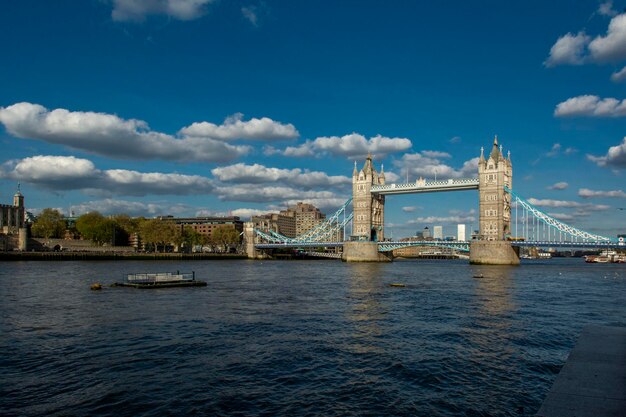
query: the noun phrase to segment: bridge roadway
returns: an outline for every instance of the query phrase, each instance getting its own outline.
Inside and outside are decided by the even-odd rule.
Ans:
[[[575,242],[533,241],[510,241],[512,246],[529,247],[548,247],[592,249],[626,249],[624,242]],[[379,251],[388,251],[404,247],[417,246],[436,246],[460,248],[461,247],[469,247],[471,241],[386,241],[382,242],[378,242],[379,247]],[[302,248],[339,247],[343,247],[344,242],[301,242],[291,243],[269,243],[255,244],[256,249]]]

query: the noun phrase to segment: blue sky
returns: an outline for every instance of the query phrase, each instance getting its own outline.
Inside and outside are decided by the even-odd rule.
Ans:
[[[359,1],[325,2],[194,0],[82,0],[55,2],[25,0],[3,4],[0,16],[0,37],[3,41],[0,68],[0,200],[8,203],[19,181],[30,211],[51,207],[80,214],[91,210],[149,216],[233,214],[241,216],[281,209],[300,200],[314,203],[330,214],[348,198],[354,159],[361,165],[368,150],[384,168],[389,182],[426,177],[472,177],[481,146],[490,147],[495,134],[513,158],[515,191],[558,218],[589,231],[609,235],[626,231],[625,187],[626,45],[626,3],[589,1],[527,1],[522,6],[505,2],[381,2]],[[396,196],[387,198],[386,223],[394,237],[408,236],[428,225],[442,224],[446,234],[452,234],[458,222],[477,227],[477,192]]]

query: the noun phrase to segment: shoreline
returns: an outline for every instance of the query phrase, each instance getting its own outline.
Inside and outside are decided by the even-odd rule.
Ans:
[[[171,260],[175,261],[186,260],[216,260],[239,259],[247,259],[247,256],[239,254],[178,253],[141,253],[116,251],[102,252],[81,251],[63,252],[19,252],[0,252],[0,261],[50,261],[54,260],[63,261],[86,260],[118,260],[122,261],[129,260]]]

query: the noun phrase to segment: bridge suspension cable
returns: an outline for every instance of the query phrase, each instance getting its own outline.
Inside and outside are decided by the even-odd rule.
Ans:
[[[570,237],[576,240],[591,242],[611,242],[610,238],[584,231],[564,223],[545,213],[533,205],[505,186],[505,191],[510,194],[515,201],[515,215],[514,220],[516,237],[519,237],[518,231],[518,218],[518,204],[523,210],[521,218],[522,228],[522,234],[528,239],[548,241],[552,239],[561,241],[566,240]],[[542,234],[542,225],[543,227],[543,237]],[[557,231],[559,235],[557,239]]]
[[[345,234],[345,228],[353,220],[353,213],[346,214],[347,208],[353,200],[350,198],[332,215],[323,222],[305,233],[292,238],[283,235],[273,231],[264,231],[255,229],[255,233],[263,239],[269,242],[276,243],[287,243],[291,244],[317,242],[325,242],[331,239],[337,240],[339,238],[342,242],[346,236],[338,237],[339,231],[344,230]]]

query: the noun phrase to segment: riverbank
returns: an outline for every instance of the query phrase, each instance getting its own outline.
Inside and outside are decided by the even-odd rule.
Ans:
[[[107,251],[95,252],[91,251],[61,252],[15,252],[0,252],[0,261],[44,261],[57,260],[61,261],[90,260],[170,260],[174,261],[187,260],[215,260],[238,259],[247,259],[246,255],[234,254],[191,253],[140,253],[120,251]]]

